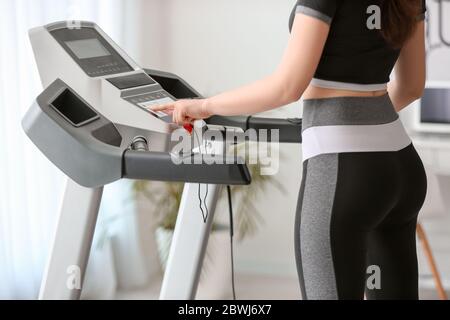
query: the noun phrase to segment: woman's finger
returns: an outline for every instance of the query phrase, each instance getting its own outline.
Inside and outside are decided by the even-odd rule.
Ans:
[[[152,106],[151,109],[153,111],[158,112],[160,111],[168,113],[165,111],[172,111],[176,108],[175,107],[173,103],[170,104],[165,104],[156,106]]]
[[[177,109],[177,123],[179,126],[183,126],[185,122],[185,118],[184,113],[182,108],[178,108],[180,109]]]
[[[166,113],[168,115],[172,115],[174,111],[175,110],[165,110],[164,113]]]
[[[178,124],[179,110],[177,109],[175,109],[173,113],[173,122],[176,124]]]

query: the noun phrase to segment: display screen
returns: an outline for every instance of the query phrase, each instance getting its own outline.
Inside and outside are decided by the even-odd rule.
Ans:
[[[99,40],[92,38],[93,39],[78,40],[65,42],[66,44],[79,59],[87,59],[91,58],[102,57],[111,55],[111,53],[103,46]]]
[[[450,124],[450,88],[427,88],[421,101],[421,122],[423,123],[446,124]]]

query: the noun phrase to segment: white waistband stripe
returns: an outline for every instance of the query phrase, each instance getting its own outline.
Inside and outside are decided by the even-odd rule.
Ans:
[[[330,89],[348,90],[357,91],[381,91],[387,89],[387,83],[379,84],[358,84],[342,82],[324,80],[315,78],[312,78],[311,84],[315,86]]]
[[[338,126],[328,126],[312,127],[304,131],[302,135],[303,139],[302,150],[303,148],[303,162],[316,156],[323,154],[345,153],[356,152],[377,152],[398,151],[405,148],[411,144],[411,140],[406,132],[400,118],[392,123],[379,125],[360,125]]]

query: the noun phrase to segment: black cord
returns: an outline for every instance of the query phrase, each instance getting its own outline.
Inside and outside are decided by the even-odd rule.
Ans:
[[[205,224],[207,223],[209,215],[209,210],[207,204],[207,198],[209,194],[209,185],[206,185],[206,193],[204,197],[204,199],[202,199],[201,194],[201,188],[202,184],[198,184],[198,196],[200,204],[199,205],[202,215],[203,220]],[[199,148],[201,148],[201,140],[198,134],[194,128],[193,132],[198,144]],[[203,206],[204,204],[205,209],[204,211]],[[206,146],[204,150],[207,150]]]
[[[230,228],[230,233],[231,255],[231,266],[232,286],[233,300],[237,300],[236,294],[235,283],[235,278],[234,257],[234,222],[233,213],[232,198],[231,187],[227,185],[228,200],[229,206]]]
[[[208,215],[208,211],[205,215],[205,211],[203,209],[203,200],[201,196],[201,184],[199,184],[198,187],[198,191],[199,207],[201,211],[202,217],[205,224],[207,223]],[[206,202],[206,197],[205,200]]]
[[[209,184],[206,184],[206,192],[204,198],[204,203],[206,211],[206,221],[208,216],[209,218],[209,209],[207,205],[207,200],[209,193]],[[205,151],[207,154],[207,141],[205,141]]]
[[[233,212],[232,199],[231,187],[227,185],[228,201],[229,207],[230,229],[230,238],[231,260],[231,266],[232,288],[233,300],[237,300],[235,285],[235,279],[234,256],[234,220],[233,216],[234,216]],[[200,203],[200,208],[204,222],[206,224],[209,216],[209,210],[207,204],[207,198],[209,194],[209,185],[206,185],[206,192],[203,200],[201,194],[201,184],[199,184],[198,195]],[[194,133],[200,148],[201,144],[200,138],[194,128]],[[203,209],[203,204],[205,205],[206,213]],[[248,122],[251,118],[249,116]],[[205,145],[205,150],[207,149]]]
[[[204,204],[206,212],[205,219],[205,223],[206,223],[209,216],[209,209],[207,205],[207,200],[209,193],[209,184],[207,184],[206,187],[206,192],[204,198]]]

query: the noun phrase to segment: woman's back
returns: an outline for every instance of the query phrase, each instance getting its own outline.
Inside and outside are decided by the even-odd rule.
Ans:
[[[390,80],[390,75],[401,52],[401,47],[390,44],[382,34],[383,20],[383,0],[298,0],[292,13],[290,21],[290,28],[292,28],[296,14],[301,13],[321,20],[330,25],[329,35],[319,64],[311,84],[316,87],[341,90],[364,92],[385,91]],[[423,19],[426,8],[423,0],[420,8],[417,8],[416,20]]]

